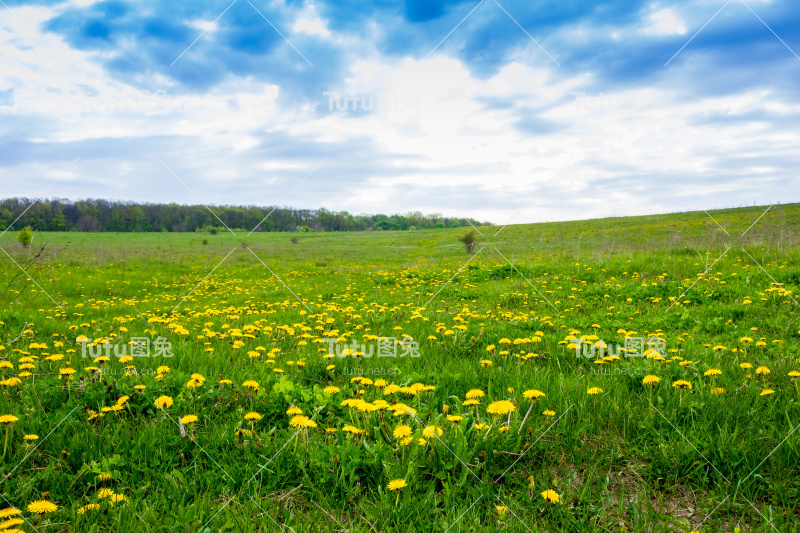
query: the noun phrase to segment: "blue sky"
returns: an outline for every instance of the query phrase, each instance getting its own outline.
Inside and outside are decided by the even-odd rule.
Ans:
[[[73,0],[68,2],[3,0],[0,14],[0,196],[101,198],[191,203],[279,205],[365,212],[438,212],[504,224],[799,201],[800,130],[800,10],[788,0],[629,2],[544,1],[326,2],[239,0],[182,2]]]

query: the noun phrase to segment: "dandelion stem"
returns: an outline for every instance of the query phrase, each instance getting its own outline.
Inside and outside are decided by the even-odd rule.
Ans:
[[[532,401],[528,409],[525,416],[522,421],[518,431],[518,435],[521,431],[533,407],[534,403]]]
[[[8,441],[9,434],[10,428],[10,424],[7,424],[6,426],[5,439],[2,460],[4,462],[6,454]]]

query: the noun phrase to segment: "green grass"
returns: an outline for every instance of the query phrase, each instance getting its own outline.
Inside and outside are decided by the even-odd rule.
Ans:
[[[23,512],[22,531],[146,532],[221,531],[512,531],[516,532],[683,531],[799,531],[800,448],[798,379],[788,373],[800,370],[799,250],[800,205],[775,206],[748,231],[767,207],[515,226],[482,228],[473,257],[457,240],[465,229],[392,232],[231,235],[36,233],[30,250],[20,247],[8,231],[0,244],[33,279],[22,273],[4,253],[0,282],[0,356],[13,366],[0,370],[6,380],[26,371],[19,384],[2,386],[0,413],[16,416],[0,466],[0,494]],[[173,358],[133,358],[134,375],[113,355],[103,364],[83,357],[78,335],[127,343],[132,337],[166,338],[173,344]],[[625,357],[602,364],[576,355],[567,338],[594,335],[615,346],[630,337],[664,334],[666,358]],[[374,344],[373,336],[411,337],[419,343],[419,357],[325,357],[332,329],[341,343]],[[416,409],[416,416],[396,416],[385,410],[366,413],[340,403],[354,397],[404,403]],[[414,395],[351,382],[357,374],[407,387],[416,383],[436,387]],[[318,427],[298,430],[290,426],[289,406],[299,407]],[[493,417],[486,407],[503,399],[516,404],[511,416]],[[43,498],[59,509],[37,518],[25,506]],[[392,433],[401,422],[410,426],[415,440],[404,447]],[[89,412],[114,406],[121,396],[130,396],[123,408],[92,419]],[[544,392],[521,427],[531,403],[521,394],[531,388]],[[462,405],[471,388],[484,392],[478,407]],[[417,443],[427,425],[442,427],[443,435]],[[127,499],[114,505],[98,492],[105,487]],[[189,413],[200,419],[182,433],[178,419]],[[386,489],[392,479],[404,479],[408,485],[396,494]],[[153,401],[169,395],[175,403],[162,412]],[[641,383],[645,374],[662,379],[652,390]],[[561,503],[547,503],[540,493],[555,490]],[[195,372],[206,378],[199,387],[186,387]],[[671,383],[684,379],[693,387],[681,393]],[[263,417],[252,425],[243,415],[256,411]],[[77,371],[70,380],[57,375],[69,366]],[[257,393],[242,386],[247,379],[259,382]],[[357,436],[342,430],[348,424],[365,432]],[[163,364],[171,370],[159,380],[155,371]],[[97,502],[100,508],[80,514],[78,509]],[[722,371],[718,377],[703,376],[711,367]],[[24,357],[37,356],[26,370]]]

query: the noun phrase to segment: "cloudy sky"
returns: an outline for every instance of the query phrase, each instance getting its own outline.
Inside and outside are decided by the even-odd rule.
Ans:
[[[0,7],[0,196],[99,198],[188,203],[277,205],[365,212],[440,212],[503,224],[799,201],[800,123],[800,10],[793,0],[706,0],[601,2],[580,0],[388,1],[339,0],[333,1],[199,0],[188,2],[138,0],[2,1]]]

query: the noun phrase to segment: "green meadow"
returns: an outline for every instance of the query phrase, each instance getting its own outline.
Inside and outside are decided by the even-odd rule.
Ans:
[[[489,532],[800,532],[800,266],[800,203],[699,212],[550,223],[409,231],[249,233],[250,228],[204,233],[36,233],[29,248],[18,244],[14,229],[0,237],[0,437],[4,442],[0,473],[0,530],[34,532]],[[474,230],[474,245],[459,241]]]

